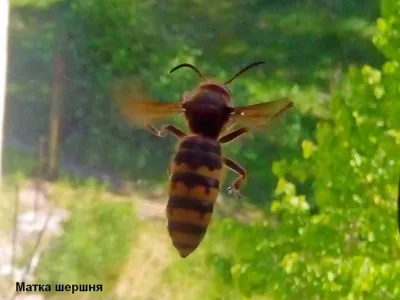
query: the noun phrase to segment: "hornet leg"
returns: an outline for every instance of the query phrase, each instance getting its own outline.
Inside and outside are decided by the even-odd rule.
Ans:
[[[187,134],[179,129],[172,125],[168,124],[163,127],[161,131],[150,125],[148,127],[152,133],[158,137],[162,137],[163,138],[165,137],[167,132],[169,132],[176,136],[176,137],[181,138],[187,136]],[[167,169],[167,172],[168,178],[171,178],[171,165],[169,165]]]
[[[246,179],[247,175],[247,171],[242,167],[235,162],[225,157],[223,157],[223,163],[229,168],[240,175],[240,177],[236,179],[233,183],[228,189],[228,193],[231,194],[233,193],[237,198],[241,198],[241,194],[240,191],[244,182]]]
[[[168,124],[163,127],[161,131],[150,125],[149,124],[148,128],[152,133],[158,137],[160,137],[164,138],[168,132],[172,133],[174,135],[179,138],[185,137],[187,134],[181,130],[172,125]]]
[[[230,142],[235,139],[244,134],[248,132],[248,129],[244,127],[242,127],[240,128],[235,130],[229,133],[228,133],[220,138],[218,139],[219,143],[224,144]]]

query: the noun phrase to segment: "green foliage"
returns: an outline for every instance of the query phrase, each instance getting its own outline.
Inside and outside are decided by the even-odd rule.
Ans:
[[[53,5],[58,2],[60,2],[60,0],[10,0],[10,5],[13,7],[17,7],[32,6],[41,8],[46,7]]]
[[[396,299],[400,297],[398,286],[400,270],[400,245],[398,236],[396,199],[400,168],[399,136],[400,122],[398,115],[400,108],[398,82],[400,72],[397,52],[389,49],[400,49],[400,42],[392,36],[400,29],[400,7],[398,1],[386,1],[385,4],[397,8],[385,12],[379,23],[391,23],[394,27],[389,30],[381,25],[374,41],[388,41],[387,45],[378,43],[389,59],[379,70],[366,65],[361,69],[351,68],[345,80],[335,93],[331,106],[332,122],[319,122],[315,139],[302,141],[304,161],[283,161],[275,164],[274,171],[280,178],[276,190],[277,199],[272,204],[268,221],[244,226],[229,220],[218,224],[220,236],[229,236],[231,240],[230,253],[232,283],[244,296],[263,295],[279,299]],[[286,179],[290,177],[297,181],[304,180],[304,176],[313,181],[312,190],[319,213],[312,215],[305,196],[298,193],[294,184]],[[215,264],[216,270],[221,268]]]
[[[327,31],[312,33],[310,28],[325,26],[308,26],[299,32],[298,27],[287,19],[279,19],[283,14],[309,20],[309,10],[317,9],[317,4],[301,9],[291,6],[283,10],[271,5],[276,15],[268,16],[273,25],[270,29],[262,26],[269,7],[257,7],[250,5],[244,9],[242,2],[232,2],[210,7],[204,3],[190,3],[186,1],[173,1],[166,7],[153,2],[138,5],[128,1],[116,1],[116,5],[110,5],[108,1],[101,1],[95,7],[89,2],[78,1],[73,7],[71,19],[79,24],[73,33],[75,40],[73,50],[83,54],[76,73],[89,82],[95,83],[97,89],[72,97],[82,103],[89,103],[81,108],[80,115],[88,115],[88,123],[96,125],[91,127],[89,136],[83,136],[75,143],[87,146],[74,155],[87,158],[94,164],[107,161],[121,172],[134,177],[165,179],[164,172],[155,171],[165,167],[172,152],[173,140],[163,141],[152,138],[147,132],[130,130],[118,122],[119,116],[110,105],[107,91],[114,78],[134,74],[142,80],[146,89],[158,98],[176,101],[184,90],[190,89],[198,80],[195,76],[182,72],[169,77],[165,72],[175,65],[184,61],[196,64],[202,72],[225,78],[235,71],[231,61],[248,62],[261,54],[268,57],[270,68],[277,69],[276,74],[291,74],[269,78],[256,73],[248,74],[232,85],[236,105],[244,105],[289,94],[299,98],[298,107],[306,106],[318,95],[310,98],[306,86],[300,90],[295,83],[329,79],[329,70],[323,57],[315,57],[312,64],[303,66],[304,59],[296,60],[291,43],[304,46],[319,43],[326,46],[326,41],[310,36],[310,41],[305,43],[305,34],[320,34],[329,39],[331,33]],[[249,169],[249,188],[243,192],[256,202],[262,201],[275,184],[274,178],[268,170],[273,160],[282,155],[294,155],[301,140],[309,137],[314,127],[315,119],[294,112],[288,118],[284,134],[275,133],[268,140],[264,132],[250,141],[229,145],[227,155],[234,157]],[[283,64],[280,56],[286,56],[296,61],[288,70],[283,70],[291,64]],[[280,34],[284,36],[290,31],[295,31],[289,40],[282,37],[282,44],[272,36]],[[261,41],[260,36],[251,34],[254,22],[258,29],[265,32]],[[235,34],[237,19],[241,19],[240,44]],[[317,70],[328,70],[318,79]],[[344,27],[336,34],[346,36]],[[305,48],[299,52],[310,53],[311,49]],[[230,19],[221,19],[219,15],[228,15]],[[326,53],[326,49],[320,49],[317,54]],[[87,100],[97,98],[96,104]],[[339,13],[331,18],[342,18]],[[125,145],[115,149],[114,144]],[[81,74],[82,69],[86,70],[84,78]],[[363,49],[360,53],[372,53]],[[251,16],[242,12],[251,11]],[[126,165],[133,166],[126,171]],[[181,7],[186,7],[183,14]],[[323,24],[326,20],[319,19]]]
[[[249,171],[249,180],[244,193],[251,201],[264,202],[277,182],[270,171],[274,159],[284,156],[300,156],[300,140],[310,139],[315,127],[316,117],[326,110],[326,105],[318,100],[327,94],[332,71],[338,64],[346,67],[349,63],[380,62],[381,58],[369,40],[377,12],[377,1],[338,1],[334,3],[317,1],[287,1],[282,5],[276,1],[264,2],[223,1],[212,5],[198,1],[173,0],[166,5],[158,1],[135,2],[124,0],[75,1],[42,2],[49,4],[35,6],[32,1],[12,2],[12,35],[13,52],[10,75],[13,91],[10,95],[9,119],[7,130],[10,136],[33,139],[48,131],[47,118],[35,118],[47,112],[51,95],[49,88],[52,52],[66,36],[70,37],[68,46],[64,49],[68,56],[67,86],[63,106],[62,150],[65,155],[78,160],[85,165],[106,165],[125,177],[152,181],[165,180],[165,170],[173,149],[174,139],[160,140],[153,137],[146,131],[128,127],[115,108],[110,90],[115,82],[134,76],[139,78],[148,92],[161,101],[178,101],[182,92],[191,88],[200,80],[194,73],[183,71],[168,75],[168,70],[180,62],[195,63],[205,74],[222,79],[229,77],[243,65],[257,59],[265,59],[269,62],[264,70],[258,69],[243,76],[231,85],[235,104],[242,105],[269,100],[286,95],[291,95],[296,103],[296,109],[286,117],[279,130],[262,132],[250,139],[232,143],[226,148],[227,155],[244,165]],[[28,116],[20,123],[21,115]],[[27,68],[33,64],[38,68]]]
[[[7,174],[11,174],[16,175],[14,172],[18,169],[17,173],[19,173],[18,177],[22,176],[25,177],[29,177],[37,163],[33,155],[27,151],[20,151],[17,147],[6,146],[4,149],[4,157],[7,159],[4,159],[3,172]]]
[[[381,6],[382,18],[379,18],[377,23],[380,34],[374,37],[374,42],[380,49],[385,55],[388,59],[393,60],[400,60],[400,51],[397,46],[400,44],[400,38],[397,33],[395,29],[399,27],[400,20],[398,14],[399,4],[394,1],[388,0],[381,0]]]

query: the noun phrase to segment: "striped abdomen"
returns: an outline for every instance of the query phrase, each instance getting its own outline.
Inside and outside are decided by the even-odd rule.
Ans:
[[[175,155],[170,169],[171,173],[169,196],[167,207],[168,230],[174,246],[178,251],[181,257],[186,257],[197,248],[204,236],[211,219],[214,206],[218,194],[222,170],[221,146],[217,141],[197,136],[191,136],[183,139],[180,144],[178,151]]]

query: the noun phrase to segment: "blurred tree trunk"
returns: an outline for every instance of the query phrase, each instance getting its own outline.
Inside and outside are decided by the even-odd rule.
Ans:
[[[57,45],[56,44],[53,60],[53,72],[51,85],[52,93],[49,121],[48,155],[48,165],[47,176],[49,180],[56,180],[58,176],[59,162],[59,148],[61,120],[61,113],[64,91],[66,81],[65,76],[66,63],[67,57],[66,58],[67,41],[64,41]]]
[[[4,140],[3,136],[5,127],[5,117],[6,97],[7,65],[8,55],[7,57],[8,39],[8,34],[9,12],[9,4],[8,0],[2,0],[0,4],[0,61],[0,182],[1,184],[2,177],[3,163],[2,165],[3,157],[3,150]]]

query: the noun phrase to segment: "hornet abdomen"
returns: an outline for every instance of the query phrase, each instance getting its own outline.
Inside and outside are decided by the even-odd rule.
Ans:
[[[196,249],[202,240],[206,232],[212,217],[213,210],[218,194],[222,172],[222,166],[221,147],[218,141],[200,136],[195,135],[186,137],[182,139],[177,152],[174,157],[170,169],[170,183],[169,196],[167,208],[168,231],[174,246],[178,251],[181,257],[186,257]]]

